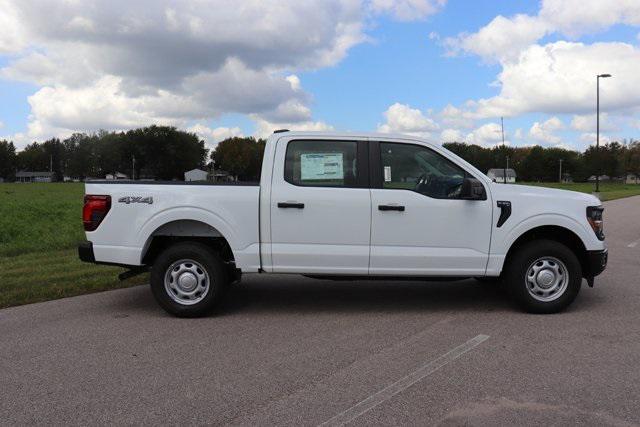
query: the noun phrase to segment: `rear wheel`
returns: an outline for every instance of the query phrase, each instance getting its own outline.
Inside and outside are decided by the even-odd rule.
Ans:
[[[223,263],[215,252],[205,245],[197,242],[182,242],[169,247],[158,256],[151,270],[151,287],[153,295],[161,307],[171,314],[181,317],[195,317],[204,315],[211,311],[222,297],[228,285],[229,280]]]
[[[574,301],[580,290],[582,281],[582,273],[580,263],[576,255],[566,246],[558,242],[550,240],[537,240],[529,243],[518,249],[508,261],[505,277],[506,284],[516,302],[527,311],[533,313],[555,313],[561,311]]]

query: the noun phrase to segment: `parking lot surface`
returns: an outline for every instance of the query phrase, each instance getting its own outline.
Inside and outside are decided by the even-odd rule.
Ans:
[[[520,312],[498,288],[471,280],[443,283],[399,282],[330,282],[292,276],[246,277],[215,315],[200,319],[176,319],[162,312],[145,286],[0,310],[0,424],[159,424],[306,425],[514,425],[640,425],[640,196],[605,203],[605,229],[610,252],[609,266],[591,290],[585,283],[577,300],[567,311],[556,315],[531,315]]]

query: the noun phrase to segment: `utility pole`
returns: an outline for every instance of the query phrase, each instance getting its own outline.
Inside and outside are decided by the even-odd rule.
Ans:
[[[53,170],[53,157],[51,153],[50,158],[50,171],[52,174]]]
[[[559,159],[559,181],[561,184],[562,180],[562,165],[563,159]]]
[[[135,155],[132,155],[132,180],[135,180]]]
[[[599,110],[600,112],[599,105],[599,78],[607,78],[611,77],[611,74],[598,74],[597,77],[597,128],[596,151],[596,160],[598,163],[598,168],[596,172],[596,193],[599,193],[599,176],[600,174],[599,161]]]
[[[507,178],[508,160],[508,156],[506,156],[506,150],[504,132],[504,126],[503,117],[501,117],[501,133],[502,137],[503,151],[505,152],[506,160],[506,167],[503,168],[503,183],[507,184]]]

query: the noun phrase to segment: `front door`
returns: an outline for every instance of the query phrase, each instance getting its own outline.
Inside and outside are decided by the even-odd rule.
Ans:
[[[366,140],[359,141],[304,139],[292,140],[280,139],[276,148],[271,194],[271,258],[274,272],[330,274],[368,274],[371,215],[371,202],[368,179]]]
[[[462,180],[470,174],[451,160],[425,145],[396,142],[370,142],[371,158],[372,182],[372,218],[370,274],[393,275],[458,276],[484,275],[489,254],[492,212],[490,200],[463,200],[459,198]]]

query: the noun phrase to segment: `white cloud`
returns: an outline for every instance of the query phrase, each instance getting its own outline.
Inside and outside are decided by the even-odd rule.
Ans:
[[[463,33],[453,38],[448,38],[445,43],[451,53],[467,52],[481,56],[486,60],[517,60],[520,52],[546,35],[557,32],[572,38],[585,34],[603,30],[617,24],[640,25],[640,3],[636,0],[618,0],[610,2],[599,0],[544,0],[537,15],[518,14],[510,18],[498,16],[476,33],[469,34]]]
[[[571,122],[571,128],[578,131],[585,132],[595,132],[597,128],[596,114],[588,114],[586,115],[574,115]],[[605,112],[600,112],[600,131],[610,131],[617,130],[617,127],[613,124],[609,114]]]
[[[371,0],[371,9],[377,13],[389,13],[396,19],[400,21],[410,21],[421,20],[438,12],[446,4],[447,0]]]
[[[595,0],[545,0],[539,15],[541,19],[547,22],[555,29],[569,36],[574,37],[589,33],[603,30],[617,24],[640,25],[640,3],[636,0],[617,0],[610,2]]]
[[[493,146],[502,144],[502,129],[500,124],[491,122],[482,125],[467,135],[465,142],[482,146]],[[508,145],[510,144],[507,133],[505,131],[505,144]]]
[[[562,121],[556,117],[552,117],[544,122],[534,122],[529,131],[529,136],[538,142],[547,144],[556,145],[562,142],[562,139],[553,133],[564,128]]]
[[[447,38],[444,43],[450,55],[466,52],[478,55],[488,61],[515,59],[523,48],[533,43],[544,35],[547,31],[547,25],[539,19],[524,15],[517,15],[512,18],[506,18],[500,15],[476,33],[470,34],[462,34],[454,38]]]
[[[580,136],[580,140],[585,143],[589,145],[595,145],[597,140],[597,134],[594,132],[585,132],[587,133],[582,133]],[[612,140],[609,136],[604,134],[600,133],[599,139],[599,143],[601,144],[605,144],[611,142]]]
[[[440,135],[440,139],[442,143],[451,142],[464,142],[465,140],[463,133],[456,129],[447,128],[442,131]]]
[[[505,62],[498,78],[501,87],[500,94],[492,98],[478,100],[475,104],[477,118],[484,118],[516,115],[529,112],[542,112],[550,114],[571,113],[585,113],[593,111],[596,87],[596,74],[606,72],[613,74],[613,78],[600,81],[601,110],[620,110],[640,105],[640,75],[637,71],[640,67],[640,48],[626,43],[598,43],[590,45],[560,41],[543,46],[533,45],[522,52],[516,62]]]
[[[25,35],[19,20],[17,8],[16,8],[12,0],[0,0],[0,28],[2,29],[0,32],[0,53],[11,53],[18,52],[26,47]]]
[[[344,57],[351,47],[366,40],[363,30],[366,11],[361,0],[329,0],[321,2],[302,2],[291,0],[246,0],[240,8],[235,0],[145,0],[133,2],[121,0],[54,1],[26,2],[18,0],[0,0],[0,52],[11,52],[8,63],[0,72],[2,77],[43,86],[29,98],[32,109],[28,126],[28,137],[38,138],[99,129],[122,129],[155,123],[181,125],[210,119],[227,112],[246,114],[276,123],[311,123],[310,96],[303,90],[299,77],[284,71],[318,68],[334,65]]]
[[[218,142],[233,137],[240,137],[244,136],[242,130],[238,127],[223,127],[211,128],[201,123],[197,123],[186,130],[194,133],[204,141],[209,149],[214,149]]]
[[[439,114],[441,120],[444,125],[453,127],[458,128],[466,128],[468,129],[473,128],[475,120],[473,115],[471,112],[460,109],[450,104],[448,104]]]
[[[428,137],[432,131],[436,131],[439,127],[432,119],[426,116],[423,112],[418,109],[414,109],[405,104],[395,103],[388,108],[384,113],[386,120],[384,124],[378,125],[378,131],[384,133],[402,133],[411,135]]]
[[[256,129],[254,136],[261,138],[265,138],[272,134],[275,130],[282,129],[287,129],[293,131],[330,131],[334,129],[333,126],[321,121],[305,121],[292,123],[280,122],[272,122],[257,116],[252,117],[256,124]]]

